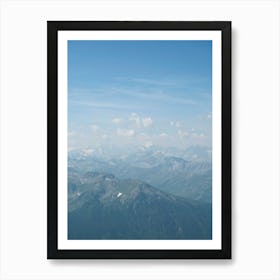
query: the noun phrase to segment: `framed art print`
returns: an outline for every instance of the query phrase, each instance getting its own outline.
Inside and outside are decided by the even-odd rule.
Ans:
[[[205,22],[144,22],[48,21],[48,30],[48,259],[59,259],[231,259],[231,21]]]

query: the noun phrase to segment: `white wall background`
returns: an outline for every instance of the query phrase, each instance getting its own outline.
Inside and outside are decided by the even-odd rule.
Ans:
[[[280,62],[279,58],[280,2],[267,0],[263,1],[140,1],[26,1],[0,0],[0,19],[1,111],[1,129],[0,250],[0,279],[166,279],[280,279],[280,235],[279,200],[280,196],[279,131],[280,126],[279,117],[280,103],[279,92]],[[51,261],[46,259],[46,195],[47,191],[46,156],[46,93],[46,20],[232,20],[233,32],[233,159],[233,260],[185,260],[177,261],[163,260],[127,261],[69,260]]]

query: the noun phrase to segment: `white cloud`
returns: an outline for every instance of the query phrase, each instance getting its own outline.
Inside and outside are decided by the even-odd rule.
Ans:
[[[181,127],[180,121],[179,123],[178,120],[175,124],[175,125],[177,128]]]
[[[150,141],[148,141],[144,143],[144,147],[148,148],[152,146],[154,144]]]
[[[160,136],[161,137],[167,137],[169,135],[165,133],[161,133]]]
[[[142,122],[144,127],[148,127],[152,125],[153,121],[151,117],[144,117],[143,119],[142,117]]]
[[[117,129],[117,135],[126,137],[130,137],[135,135],[135,131],[132,129]]]
[[[140,128],[141,126],[141,118],[135,113],[131,113],[131,115],[129,119],[129,120],[134,122],[137,127]]]
[[[99,130],[99,126],[95,125],[91,125],[91,129],[95,132],[97,132]]]
[[[192,137],[197,138],[204,138],[207,136],[203,133],[197,133],[193,132],[191,135]]]
[[[170,126],[174,126],[172,127],[176,126],[174,127],[179,128],[181,127],[181,123],[179,121],[173,122],[175,121],[170,121]]]
[[[113,123],[117,125],[121,123],[122,123],[123,119],[119,118],[114,118],[112,119],[112,123]]]
[[[144,128],[148,127],[152,125],[153,121],[151,117],[145,117],[141,118],[138,114],[134,113],[131,113],[130,117],[129,118],[130,121],[134,122],[134,124],[135,124],[137,128],[141,128],[144,127]]]
[[[180,137],[185,137],[189,136],[189,133],[186,131],[178,130],[177,133]]]

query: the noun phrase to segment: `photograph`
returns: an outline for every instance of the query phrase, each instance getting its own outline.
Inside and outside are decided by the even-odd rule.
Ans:
[[[68,41],[68,239],[212,239],[212,109],[212,41]]]

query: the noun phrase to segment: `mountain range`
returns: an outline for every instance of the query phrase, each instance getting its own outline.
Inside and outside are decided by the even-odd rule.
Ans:
[[[105,151],[99,150],[98,152],[89,150],[85,151],[77,151],[69,154],[69,167],[80,173],[90,172],[94,171],[114,174],[121,179],[127,179],[131,178],[143,181],[165,192],[186,198],[203,202],[211,203],[212,199],[212,161],[206,157],[210,154],[208,148],[195,146],[180,152],[175,149],[171,149],[167,150],[152,148],[140,150],[134,153],[125,153],[117,157],[109,157]]]
[[[68,171],[68,239],[211,239],[212,235],[212,211],[211,203],[196,201],[181,197],[168,193],[156,188],[145,182],[135,179],[121,179],[112,174],[103,172],[89,171],[82,174],[71,166]]]

